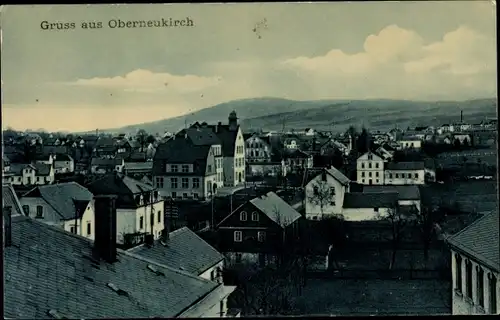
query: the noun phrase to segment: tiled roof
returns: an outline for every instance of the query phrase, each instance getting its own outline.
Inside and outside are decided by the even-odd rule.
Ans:
[[[45,200],[55,211],[59,215],[59,219],[66,220],[74,219],[78,211],[78,217],[82,216],[88,204],[93,198],[93,194],[86,188],[75,182],[68,182],[66,183],[61,183],[49,185],[39,186],[24,194],[22,198],[35,197],[39,197]]]
[[[187,136],[195,146],[211,145],[222,144],[222,143],[218,136],[214,133],[212,129],[208,127],[193,127],[184,129],[175,135],[179,138],[184,138],[186,134]]]
[[[351,180],[347,177],[340,171],[334,167],[333,166],[328,169],[325,171],[342,184],[344,185],[348,185],[350,181]]]
[[[386,170],[423,170],[425,167],[424,162],[420,161],[418,162],[391,162],[386,164]]]
[[[222,286],[215,283],[187,273],[163,266],[118,249],[118,261],[112,264],[88,258],[92,255],[92,241],[55,227],[44,224],[24,216],[12,217],[12,245],[4,248],[4,303],[4,317],[34,319],[52,318],[48,313],[50,309],[67,318],[91,319],[106,318],[130,318],[175,317],[205,296]]]
[[[399,200],[420,200],[420,192],[418,186],[414,185],[363,185],[363,193],[377,193],[390,192],[394,193],[395,192],[399,194]]]
[[[13,188],[10,184],[3,184],[2,187],[2,207],[11,207],[12,209],[12,215],[17,214],[22,215],[23,213],[19,200]]]
[[[500,260],[499,255],[500,249],[499,218],[499,214],[497,210],[496,212],[488,213],[448,239],[448,242],[454,247],[476,259],[498,272],[500,271]]]
[[[16,175],[20,175],[22,174],[22,170],[26,168],[26,167],[30,167],[31,169],[36,170],[35,166],[30,164],[15,163],[11,163],[10,168],[10,172]]]
[[[291,224],[302,216],[286,202],[278,196],[273,192],[270,192],[265,195],[253,199],[249,202],[253,205],[263,213],[267,215],[271,219],[279,225],[285,227]]]
[[[46,176],[50,175],[51,170],[52,166],[48,164],[42,163],[38,163],[34,164],[34,166],[37,171],[37,175],[40,176]]]
[[[101,167],[111,166],[113,167],[117,165],[121,165],[122,163],[122,159],[110,159],[94,157],[91,161],[91,166],[103,166]]]
[[[186,271],[196,275],[199,275],[223,260],[224,256],[187,227],[183,227],[170,233],[169,238],[163,246],[162,241],[157,241],[153,247],[149,247],[142,245],[128,250],[137,255],[142,256],[158,263],[166,265],[175,269]]]
[[[42,152],[44,155],[55,154],[66,154],[68,151],[68,147],[66,146],[58,146],[48,145],[44,145],[42,151]]]
[[[209,152],[211,146],[206,145],[198,146],[193,145],[189,139],[179,138],[173,138],[159,145],[155,154],[153,164],[153,175],[165,175],[165,163],[178,164],[194,164],[194,172],[189,175],[204,175],[206,170],[206,163]]]
[[[223,156],[228,157],[232,157],[234,156],[236,140],[239,129],[239,124],[234,130],[230,130],[229,125],[216,124],[218,125],[207,125],[205,126],[213,131],[216,135],[220,141],[222,145],[222,150]],[[200,127],[204,125],[196,124],[191,127],[193,128]]]
[[[303,151],[299,150],[293,150],[293,151],[285,153],[285,158],[307,158],[311,157],[311,155]]]
[[[393,208],[397,206],[398,198],[398,193],[392,192],[370,193],[357,192],[355,193],[346,193],[344,196],[344,200],[343,207],[346,208]]]
[[[152,161],[148,161],[146,162],[125,162],[124,170],[152,170],[153,166],[153,162]]]

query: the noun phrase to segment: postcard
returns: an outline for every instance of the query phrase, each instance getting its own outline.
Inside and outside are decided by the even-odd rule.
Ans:
[[[2,167],[5,318],[127,318],[381,315],[500,314],[500,277],[497,168],[498,157],[496,1],[404,1],[400,2],[29,5],[1,6]]]

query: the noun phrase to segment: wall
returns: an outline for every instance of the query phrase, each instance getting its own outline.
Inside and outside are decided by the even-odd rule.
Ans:
[[[137,221],[137,215],[135,209],[117,209],[117,243],[124,244],[124,234],[135,233],[137,229],[136,225]]]
[[[452,284],[452,315],[459,315],[490,314],[490,310],[489,297],[488,274],[491,270],[481,265],[484,271],[484,301],[485,309],[478,306],[476,271],[477,262],[472,261],[472,276],[473,284],[472,291],[473,297],[472,301],[467,297],[465,297],[466,289],[466,275],[465,260],[468,258],[464,255],[461,255],[462,259],[461,267],[462,279],[462,288],[457,291],[456,284],[456,279],[457,275],[456,268],[456,262],[455,255],[456,251],[452,250],[451,251]],[[500,314],[500,301],[499,297],[500,285],[499,277],[500,275],[498,272],[493,272],[497,280],[496,290],[497,294],[497,314]]]
[[[133,232],[150,233],[151,231],[151,207],[153,207],[154,216],[153,227],[153,232],[155,239],[159,239],[161,235],[161,232],[164,228],[164,200],[155,203],[140,207],[135,210],[135,222],[136,230]],[[144,228],[140,228],[140,220],[142,216],[144,220],[143,227]],[[159,224],[157,218],[158,214],[158,210],[160,213],[160,222]]]
[[[252,175],[262,176],[263,175],[272,175],[274,176],[283,171],[282,166],[282,164],[258,164],[248,163],[249,171],[247,174]]]
[[[419,170],[385,170],[385,184],[390,185],[421,185],[425,184],[425,169]],[[410,173],[412,178],[410,178],[401,178],[403,173],[407,177]],[[413,178],[415,173],[418,173],[418,178]],[[396,173],[399,176],[396,179]],[[392,179],[390,176],[392,173]]]
[[[379,208],[379,212],[377,214],[374,210],[374,208],[345,208],[341,211],[343,216],[346,221],[358,221],[377,220],[383,217],[388,215],[388,208]]]
[[[266,162],[270,161],[271,153],[271,149],[269,145],[265,141],[258,137],[251,137],[245,141],[245,155],[248,162]]]
[[[22,210],[25,205],[29,206],[29,217],[33,218],[39,221],[41,221],[50,225],[54,225],[63,226],[62,222],[60,222],[59,215],[46,201],[39,197],[22,197],[19,199],[21,204]],[[43,207],[43,218],[36,218],[36,207],[39,205]]]
[[[358,158],[356,162],[357,174],[357,182],[360,184],[370,184],[370,179],[372,185],[384,185],[384,160],[376,155],[372,153],[366,153]],[[368,155],[372,155],[372,160],[369,160]]]
[[[94,240],[95,234],[95,214],[93,201],[91,201],[87,207],[81,219],[78,220],[76,224],[76,234],[81,235],[87,238]],[[64,231],[71,232],[71,227],[75,227],[75,220],[66,220],[63,224]],[[88,221],[91,225],[91,233],[87,235],[87,225]]]
[[[156,183],[156,178],[160,176],[153,177],[154,185],[163,196],[168,197],[172,197],[172,192],[176,192],[176,197],[182,197],[184,193],[191,197],[194,193],[198,195],[199,198],[203,198],[205,193],[205,184],[203,176],[182,176],[163,176],[163,187],[162,187]],[[171,178],[177,178],[177,188],[172,190],[171,186]],[[182,178],[188,178],[188,188],[184,189],[182,187]],[[199,188],[193,188],[193,179],[197,178],[199,182]],[[210,176],[215,179],[215,175]]]
[[[418,210],[420,211],[421,209],[421,201],[419,200],[400,200],[399,199],[398,204],[402,206],[406,206],[415,205]]]
[[[401,140],[403,141],[398,141],[398,142],[402,147],[404,149],[420,149],[422,146],[422,141],[418,140],[410,141]]]
[[[322,174],[320,174],[312,180],[307,185],[305,189],[305,210],[307,219],[313,219],[314,217],[321,218],[321,214],[326,215],[331,215],[338,214],[342,213],[342,207],[344,199],[344,195],[346,191],[346,188],[330,175],[326,173],[326,182],[328,186],[335,188],[335,204],[333,207],[328,201],[321,211],[321,206],[313,201],[312,201],[311,196],[313,195],[314,185],[319,184],[321,187],[322,181]]]
[[[225,286],[221,285],[215,289],[200,301],[184,312],[178,317],[183,318],[187,317],[192,318],[201,318],[212,317],[217,318],[224,317],[227,312],[227,297],[237,288],[232,286]],[[222,310],[221,309],[221,301],[223,301]]]
[[[219,278],[213,279],[211,277],[212,270],[217,277],[217,269],[223,270],[224,266],[224,260],[223,260],[218,263],[202,273],[199,276],[202,278],[213,281],[218,281],[216,282],[222,283],[222,276],[219,271]]]
[[[234,166],[235,162],[234,157],[224,157],[223,161],[224,173],[224,186],[233,186],[234,184],[234,175],[235,171],[236,171]]]
[[[72,160],[68,161],[55,161],[55,163],[54,167],[55,173],[61,173],[74,172],[75,170],[74,161]]]
[[[233,185],[240,185],[245,183],[245,170],[246,166],[245,153],[246,155],[245,148],[245,141],[242,132],[240,127],[236,138],[235,146],[234,163],[233,161],[234,169],[234,176]],[[238,152],[236,151],[241,150]]]

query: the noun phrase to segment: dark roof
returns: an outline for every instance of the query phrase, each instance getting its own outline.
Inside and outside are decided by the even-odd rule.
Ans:
[[[121,165],[122,163],[122,159],[110,159],[94,157],[91,161],[91,166],[92,166],[113,167],[117,165]]]
[[[38,163],[34,164],[34,166],[37,171],[37,175],[42,176],[46,176],[50,175],[52,165],[43,163]]]
[[[109,137],[99,137],[96,142],[95,147],[95,148],[99,148],[106,147],[115,146],[115,141],[113,138]]]
[[[94,195],[116,195],[117,199],[116,204],[117,208],[136,208],[138,204],[133,196],[145,192],[150,192],[155,190],[152,186],[131,178],[120,173],[112,173],[104,176],[86,185],[89,191]]]
[[[386,164],[386,169],[389,170],[421,170],[425,169],[424,162],[420,161],[418,162],[391,162]]]
[[[68,147],[66,146],[60,146],[48,145],[44,145],[42,149],[42,153],[45,155],[54,154],[66,154],[68,151]]]
[[[420,200],[420,192],[418,186],[414,185],[363,185],[363,193],[379,193],[388,192],[392,193],[396,192],[399,196],[399,200]]]
[[[239,125],[234,129],[236,130],[231,130],[229,125],[224,125],[220,124],[214,125],[205,125],[196,123],[190,128],[198,128],[205,127],[211,130],[215,133],[219,140],[222,146],[222,150],[223,156],[228,157],[232,157],[234,156],[236,140],[239,129]]]
[[[480,262],[497,271],[500,271],[500,261],[499,254],[500,250],[499,219],[499,214],[497,210],[496,212],[489,213],[478,219],[468,226],[456,234],[448,238],[448,242],[454,247],[476,259]]]
[[[82,216],[88,204],[93,198],[93,194],[86,188],[75,182],[69,182],[65,183],[61,183],[49,185],[39,186],[24,194],[23,197],[40,197],[46,201],[54,210],[58,214],[60,219],[65,220],[74,219],[76,214],[78,213],[78,218]]]
[[[398,198],[398,193],[392,192],[370,193],[357,192],[355,193],[346,193],[344,196],[344,200],[343,207],[346,208],[393,208],[397,206]]]
[[[157,241],[153,247],[149,247],[142,245],[128,250],[135,254],[176,269],[186,271],[196,275],[199,275],[223,260],[224,256],[187,227],[183,227],[170,233],[169,238],[166,242],[161,241]]]
[[[262,212],[279,225],[285,227],[291,224],[302,216],[297,211],[281,198],[273,192],[270,192],[265,195],[253,199],[249,202]]]
[[[19,215],[23,214],[22,208],[16,193],[13,188],[10,184],[3,184],[2,187],[2,198],[3,200],[2,207],[11,207],[12,211],[11,211],[13,215],[15,214],[19,214]]]
[[[134,152],[130,154],[129,159],[131,161],[145,161],[147,157],[146,154],[146,152]]]
[[[173,138],[159,145],[155,154],[153,164],[153,175],[165,175],[165,163],[178,164],[194,164],[194,172],[188,174],[193,175],[204,175],[205,173],[207,159],[211,145],[193,145],[189,139],[179,138]]]
[[[192,144],[196,146],[215,145],[222,144],[221,140],[218,137],[212,130],[211,128],[207,127],[192,127],[185,129],[181,130],[180,132],[176,134],[177,138],[184,138],[187,136],[191,140]]]
[[[286,152],[284,155],[285,158],[307,158],[311,157],[311,155],[301,150],[295,149],[297,150],[289,151],[291,152]]]
[[[97,263],[92,261],[92,241],[65,231],[57,227],[47,225],[24,216],[12,217],[12,245],[4,248],[5,295],[4,318],[27,318],[36,319],[49,318],[48,311],[52,310],[67,318],[130,318],[173,317],[177,316],[204,296],[221,287],[218,284],[187,273],[163,266],[118,249],[118,261],[112,264],[101,261]],[[117,292],[107,285],[111,284],[121,291]]]
[[[58,153],[60,154],[56,154],[55,162],[56,160],[56,162],[63,161],[72,161],[73,159],[72,157],[67,154]]]
[[[348,185],[350,181],[351,180],[347,177],[340,171],[334,167],[333,166],[327,169],[326,168],[326,172],[342,184],[344,185]]]

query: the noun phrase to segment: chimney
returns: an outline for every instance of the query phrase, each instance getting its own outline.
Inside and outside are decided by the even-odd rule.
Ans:
[[[112,263],[116,261],[117,252],[116,241],[116,195],[101,195],[94,197],[95,201],[95,239],[94,246],[95,252],[99,257],[108,262]]]
[[[148,247],[153,247],[154,243],[154,236],[151,234],[146,234],[145,237],[145,245]]]
[[[4,246],[7,247],[11,245],[12,243],[12,221],[11,223],[12,208],[10,207],[4,207],[3,210],[3,214],[4,224],[3,228],[4,228],[3,232],[4,238]]]
[[[460,117],[460,123],[463,123],[463,110],[461,110]]]

